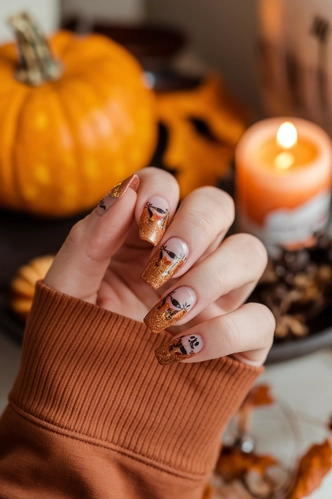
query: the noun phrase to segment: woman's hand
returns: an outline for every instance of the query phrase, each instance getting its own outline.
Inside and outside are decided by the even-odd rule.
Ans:
[[[153,168],[145,168],[112,190],[91,214],[74,226],[58,254],[44,281],[49,286],[61,292],[138,321],[144,321],[154,333],[168,328],[175,336],[169,343],[161,346],[156,352],[158,360],[164,364],[175,361],[196,362],[231,355],[248,364],[262,365],[273,341],[274,319],[271,312],[264,306],[256,303],[242,304],[254,288],[266,265],[266,252],[261,242],[249,234],[237,234],[223,239],[234,219],[233,201],[225,192],[213,187],[204,187],[193,192],[184,200],[176,212],[180,194],[176,181],[169,173]],[[151,243],[156,245],[151,254]]]

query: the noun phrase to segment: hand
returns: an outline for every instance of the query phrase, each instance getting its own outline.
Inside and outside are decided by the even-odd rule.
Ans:
[[[265,249],[260,241],[248,234],[237,234],[223,239],[234,219],[234,203],[227,194],[215,187],[204,187],[193,192],[182,202],[178,210],[179,191],[175,179],[166,172],[152,168],[146,168],[138,172],[139,184],[137,176],[132,177],[105,197],[93,212],[74,226],[58,254],[44,281],[49,286],[61,292],[138,321],[144,320],[153,332],[168,328],[175,336],[172,341],[157,350],[157,358],[162,364],[174,361],[195,362],[231,355],[248,364],[259,365],[263,363],[272,344],[275,322],[272,314],[264,305],[253,303],[241,305],[252,291],[265,268],[267,259]],[[158,245],[151,253],[151,242]]]

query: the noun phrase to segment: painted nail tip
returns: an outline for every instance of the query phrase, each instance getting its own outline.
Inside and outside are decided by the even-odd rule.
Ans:
[[[133,190],[136,192],[139,186],[140,182],[140,180],[137,174],[134,174],[127,178],[128,182],[128,186]]]
[[[100,216],[107,212],[120,198],[124,195],[128,188],[130,188],[136,192],[140,181],[138,175],[134,174],[114,186],[105,197],[100,200],[99,205],[95,208],[95,212]]]
[[[143,272],[141,276],[141,279],[148,285],[153,289],[156,290],[160,287],[161,287],[163,283],[157,282],[151,279],[150,276],[145,274],[145,272]]]
[[[148,242],[154,246],[156,246],[157,245],[159,241],[157,241],[150,237],[148,237],[143,234],[139,234],[139,238],[144,241]]]
[[[156,334],[158,334],[164,331],[165,329],[166,328],[162,328],[162,329],[154,327],[154,325],[151,321],[149,314],[143,319],[144,324],[147,326],[151,333]]]
[[[186,335],[173,339],[169,342],[165,343],[155,350],[155,354],[159,363],[163,365],[169,364],[175,362],[180,362],[191,358],[201,351],[203,345],[202,338],[197,334],[192,334],[190,335]]]
[[[159,364],[163,366],[173,364],[179,361],[173,358],[168,360],[165,360],[162,355],[160,355],[158,351],[155,351],[155,356]]]

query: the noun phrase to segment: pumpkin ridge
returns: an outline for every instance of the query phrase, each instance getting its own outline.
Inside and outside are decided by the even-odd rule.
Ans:
[[[25,97],[25,92],[21,88],[20,96],[15,99],[15,94],[17,94],[17,89],[8,92],[5,98],[5,103],[10,105],[7,107],[1,108],[2,124],[7,127],[8,119],[10,119],[12,126],[12,134],[7,129],[8,141],[10,150],[6,156],[6,149],[1,142],[7,134],[1,133],[0,146],[1,147],[0,154],[2,161],[0,161],[0,184],[3,190],[0,199],[0,205],[2,206],[6,203],[10,205],[16,194],[16,184],[14,176],[14,171],[12,167],[13,157],[16,142],[15,137],[17,133],[17,124],[18,116],[20,113],[21,107]]]
[[[69,116],[69,114],[66,109],[66,107],[62,99],[60,92],[56,92],[56,87],[60,86],[57,81],[55,84],[53,82],[53,90],[57,100],[58,101],[66,121],[66,123],[70,131],[71,136],[74,146],[76,161],[76,165],[80,165],[83,161],[84,155],[79,145],[79,141],[75,132],[73,123]],[[87,190],[87,185],[88,179],[84,176],[78,175],[75,182],[81,181],[80,197],[84,198],[84,194]]]
[[[98,105],[99,112],[103,112],[104,116],[108,116],[102,109],[100,105],[101,103],[101,98],[99,101],[99,94],[95,90],[90,82],[74,77],[71,75],[68,79],[66,83],[67,89],[70,84],[68,81],[70,79],[71,82],[79,83],[80,87],[85,87],[90,93],[96,97],[96,101]],[[87,207],[91,205],[89,201],[90,197],[90,180],[88,176],[84,175],[85,184],[82,183],[82,190],[80,195],[84,197],[87,201]],[[83,169],[85,154],[80,145],[79,139],[76,139],[76,133],[75,136],[75,140],[77,143],[77,147],[80,152],[81,150],[82,159],[80,159],[80,168],[81,166]],[[67,123],[70,119],[71,125],[71,131],[74,125],[72,121],[69,117],[69,113],[66,113],[67,119]],[[111,185],[105,185],[105,192],[111,188]],[[94,135],[99,140],[98,134],[94,129]],[[61,83],[58,81],[57,88],[61,87]],[[62,101],[62,106],[66,107],[64,103]],[[60,92],[57,92],[57,95],[60,96]],[[102,164],[99,164],[100,168],[102,167]],[[93,129],[93,125],[91,125],[91,129]],[[95,166],[98,167],[98,164]]]
[[[18,162],[16,156],[16,147],[19,142],[20,123],[20,119],[24,113],[24,109],[29,99],[32,95],[32,90],[28,86],[29,90],[27,91],[24,99],[22,99],[22,103],[16,118],[16,128],[15,126],[16,131],[14,139],[12,145],[12,151],[11,155],[12,159],[13,183],[15,190],[15,196],[19,196],[20,200],[24,206],[27,204],[24,196],[20,181],[19,168]]]

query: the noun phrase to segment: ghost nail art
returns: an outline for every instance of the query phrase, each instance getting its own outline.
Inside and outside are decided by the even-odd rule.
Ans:
[[[170,279],[183,265],[187,259],[189,254],[189,249],[185,242],[178,238],[173,237],[160,247],[160,249],[153,254],[142,274],[141,278],[154,289],[157,289]]]
[[[203,346],[203,342],[201,336],[197,334],[190,335],[185,335],[174,339],[160,346],[155,352],[156,357],[158,361],[161,365],[165,365],[170,364],[174,362],[179,362],[192,357],[202,350]]]
[[[161,239],[166,229],[169,213],[168,203],[162,198],[158,196],[154,196],[145,204],[140,218],[139,227],[139,235],[141,239],[150,242],[155,246]]]
[[[181,320],[196,303],[196,296],[194,292],[191,288],[183,286],[174,290],[169,293],[156,304],[144,318],[144,322],[154,333],[158,333]]]

